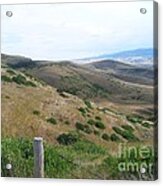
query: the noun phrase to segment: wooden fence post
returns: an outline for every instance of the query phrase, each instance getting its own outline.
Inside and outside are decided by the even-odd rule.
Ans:
[[[34,140],[33,146],[34,150],[34,177],[37,178],[43,178],[44,176],[44,155],[43,142],[43,138],[39,137],[35,137]]]

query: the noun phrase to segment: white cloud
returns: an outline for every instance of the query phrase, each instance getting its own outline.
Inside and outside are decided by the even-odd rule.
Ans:
[[[153,27],[152,23],[153,15],[153,1],[139,1],[137,2],[130,2],[116,3],[118,2],[100,3],[63,4],[23,5],[2,5],[2,52],[14,54],[19,54],[29,56],[35,59],[55,59],[78,58],[105,53],[110,53],[115,51],[131,49],[133,48],[152,47],[153,41]],[[10,9],[13,13],[13,18],[6,17],[5,12]],[[147,14],[142,14],[138,11],[143,7],[147,9]]]

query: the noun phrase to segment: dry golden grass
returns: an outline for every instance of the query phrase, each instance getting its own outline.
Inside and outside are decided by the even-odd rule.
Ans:
[[[96,120],[95,119],[96,115],[100,117],[106,128],[104,130],[98,129],[100,132],[100,136],[93,134],[95,133],[88,134],[81,132],[84,138],[102,146],[109,149],[113,153],[117,151],[117,143],[109,141],[109,142],[102,139],[101,136],[104,132],[110,135],[114,132],[112,128],[114,126],[119,127],[122,125],[131,125],[131,123],[127,121],[124,115],[118,115],[111,111],[104,112],[98,108],[102,107],[102,108],[106,107],[119,113],[120,112],[126,114],[131,113],[140,108],[140,105],[125,105],[108,102],[102,102],[97,104],[93,103],[93,109],[90,109],[89,116],[82,116],[81,112],[78,110],[80,107],[85,108],[87,107],[83,100],[77,97],[67,93],[67,97],[62,97],[56,90],[56,89],[48,85],[42,86],[39,83],[37,87],[29,87],[17,84],[13,82],[12,83],[2,82],[2,136],[4,137],[8,136],[17,137],[25,137],[32,138],[36,136],[41,136],[48,142],[52,144],[56,144],[57,142],[56,138],[61,134],[67,132],[76,131],[75,123],[78,121],[86,125],[89,118]],[[150,129],[143,129],[138,126],[133,127],[135,130],[135,134],[138,138],[150,141],[143,138],[144,136],[144,132],[148,133],[150,140],[154,130]],[[47,122],[47,119],[51,117],[56,118],[57,124],[55,125]],[[119,136],[122,142],[127,141],[120,136]],[[37,115],[32,112],[39,111],[39,114]],[[69,125],[64,124],[68,120]],[[4,70],[2,74],[7,74]],[[143,106],[147,108],[147,105]]]

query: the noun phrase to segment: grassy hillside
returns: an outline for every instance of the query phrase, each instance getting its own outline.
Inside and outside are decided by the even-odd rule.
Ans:
[[[91,68],[95,70],[101,70],[105,73],[109,73],[113,74],[113,76],[128,82],[136,83],[138,84],[151,85],[153,84],[154,74],[155,76],[153,67],[149,66],[145,67],[136,66],[123,63],[118,61],[110,60],[103,60],[101,61],[93,62],[85,65],[86,67]]]
[[[44,142],[45,154],[45,178],[49,178],[86,179],[115,179],[146,180],[154,180],[154,169],[151,170],[151,174],[147,171],[142,177],[136,172],[120,172],[118,169],[118,164],[124,161],[130,163],[131,159],[120,157],[113,156],[109,154],[108,150],[93,143],[88,141],[82,140],[78,140],[75,144],[68,146],[52,146]],[[16,139],[12,138],[6,138],[2,140],[2,176],[21,177],[33,177],[33,150],[32,141],[28,139],[24,139],[20,138]],[[150,152],[150,157],[143,158],[143,163],[153,163],[156,159],[149,148]],[[8,172],[5,167],[6,163],[10,162],[12,164],[14,169],[12,171]],[[141,165],[142,161],[137,157],[132,157],[132,162]],[[136,148],[139,149],[139,147]]]
[[[126,143],[130,146],[134,146],[139,148],[141,144],[153,147],[153,133],[156,126],[155,124],[156,120],[153,114],[151,104],[148,103],[139,105],[139,100],[134,105],[110,102],[110,100],[117,98],[121,101],[120,92],[116,88],[117,94],[108,94],[110,88],[105,86],[109,81],[114,85],[116,81],[111,80],[107,81],[105,74],[99,73],[95,74],[94,72],[67,62],[59,64],[48,64],[30,68],[14,68],[2,61],[1,79],[2,93],[1,95],[2,99],[2,176],[29,177],[33,177],[33,160],[32,141],[34,137],[39,136],[43,137],[45,149],[45,177],[70,178],[118,179],[127,179],[125,178],[137,179],[139,175],[136,173],[118,173],[117,166],[122,159],[116,156],[118,152],[119,144]],[[7,172],[5,165],[10,162],[13,166],[12,172]],[[126,92],[130,86],[133,90],[137,85],[128,85],[120,87]],[[74,88],[78,89],[77,92],[71,92]],[[140,89],[145,92],[149,87]],[[144,161],[154,161],[153,157],[150,159]],[[148,174],[146,180],[152,179]],[[140,162],[136,157],[133,161]],[[129,161],[128,158],[123,161]]]
[[[111,126],[115,126],[119,127],[121,125],[130,124],[126,116],[115,111],[113,111],[106,107],[100,107],[93,102],[87,100],[83,100],[71,94],[64,92],[59,92],[54,88],[49,86],[44,83],[13,69],[6,68],[2,70],[2,135],[7,136],[13,135],[13,137],[18,136],[34,137],[35,136],[40,135],[46,138],[49,142],[53,143],[57,142],[54,136],[56,136],[62,132],[69,132],[74,130],[79,132],[86,136],[86,138],[93,140],[97,138],[97,143],[100,143],[100,137],[98,137],[104,133],[110,133],[114,132]],[[82,127],[77,128],[77,122],[81,124]],[[25,126],[27,130],[23,131]],[[99,136],[94,133],[99,133]],[[105,126],[101,128],[102,124]],[[146,119],[144,118],[141,122]]]
[[[108,100],[113,102],[130,103],[152,103],[153,97],[153,86],[148,86],[136,84],[124,81],[120,78],[114,77],[117,75],[115,74],[106,73],[101,71],[97,71],[80,66],[69,63],[64,63],[64,65],[61,63],[57,63],[34,68],[27,72],[40,79],[41,79],[52,86],[57,88],[59,92],[60,91],[65,91],[78,96],[83,99],[87,98],[93,101],[97,102],[100,100]]]
[[[59,62],[41,61],[34,61],[30,59],[21,57],[14,56],[10,56],[2,54],[2,64],[6,66],[6,64],[12,68],[18,69],[44,81],[50,85],[58,89],[59,92],[65,91],[77,96],[83,99],[89,99],[96,102],[103,100],[108,100],[113,102],[130,103],[152,103],[153,97],[153,86],[151,85],[153,80],[153,71],[149,69],[138,69],[130,65],[128,65],[118,62],[108,60],[104,61],[96,62],[83,66],[74,64],[70,62],[66,61]]]

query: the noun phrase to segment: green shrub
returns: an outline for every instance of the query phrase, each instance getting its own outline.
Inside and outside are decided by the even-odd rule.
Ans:
[[[76,122],[76,128],[80,130],[83,130],[84,129],[84,125],[82,123],[78,122]]]
[[[128,125],[122,125],[121,127],[124,129],[129,131],[132,132],[134,131],[134,128]]]
[[[87,117],[86,116],[87,111],[86,108],[80,107],[78,110],[80,111],[83,117]]]
[[[129,141],[138,141],[138,139],[132,132],[125,130],[126,131],[119,129],[121,128],[115,127],[113,127],[113,129],[117,134],[121,135],[121,136]]]
[[[111,141],[120,141],[120,139],[117,135],[113,133],[113,135],[112,133],[110,137]]]
[[[23,85],[27,86],[36,87],[35,83],[34,83],[31,81],[27,81],[25,77],[23,75],[19,74],[16,76],[12,77],[12,80],[16,83],[20,85]]]
[[[96,116],[95,119],[101,121],[102,120],[100,116]]]
[[[8,82],[12,82],[12,79],[9,77],[5,75],[2,75],[1,78],[2,81]]]
[[[102,139],[106,140],[107,141],[111,140],[110,139],[109,135],[105,133],[102,135]]]
[[[90,113],[90,111],[88,107],[86,107],[85,110],[86,112]]]
[[[142,126],[146,128],[150,128],[151,126],[149,123],[145,122],[141,124],[143,125]]]
[[[55,125],[57,124],[57,122],[55,118],[51,117],[52,118],[48,118],[47,121],[47,122],[52,124]]]
[[[92,106],[90,101],[86,100],[84,101],[86,105],[89,109],[92,109]]]
[[[93,119],[89,119],[87,122],[88,124],[93,125],[96,123]]]
[[[88,115],[86,116],[90,118],[92,116],[90,114],[86,114]]]
[[[91,134],[92,132],[91,128],[87,125],[84,125],[84,130],[83,131],[88,134]]]
[[[59,144],[66,145],[71,145],[77,142],[77,136],[74,135],[69,133],[70,134],[66,134],[64,133],[62,134],[57,137],[57,142],[58,140]]]
[[[15,75],[16,74],[13,70],[9,69],[7,69],[7,72],[12,75]]]
[[[15,83],[20,84],[24,84],[25,86],[26,82],[26,78],[23,76],[19,74],[18,75],[13,77],[12,79]]]
[[[100,132],[98,130],[94,130],[94,134],[98,136],[100,136]]]
[[[105,127],[104,123],[100,121],[96,121],[95,124],[96,127],[100,129],[105,129]]]
[[[36,87],[36,84],[31,81],[26,81],[25,85],[27,86]]]
[[[84,108],[80,107],[78,110],[83,114],[86,114],[86,110]]]
[[[36,110],[34,110],[33,113],[35,115],[40,115],[40,111]]]
[[[126,117],[128,121],[129,121],[135,124],[136,123],[141,123],[143,119],[141,116],[135,115],[130,115],[132,116],[128,116]]]
[[[66,125],[70,125],[70,123],[67,119],[65,122]]]
[[[82,123],[78,122],[76,122],[76,127],[77,129],[82,131],[88,134],[92,133],[92,132],[91,128],[87,125],[83,125]]]

